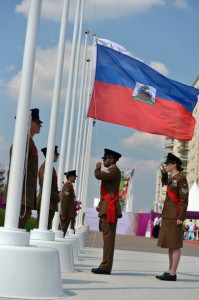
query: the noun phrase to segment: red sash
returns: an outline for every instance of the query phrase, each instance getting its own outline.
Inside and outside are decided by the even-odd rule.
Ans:
[[[167,189],[168,194],[171,200],[175,202],[177,205],[177,211],[179,214],[180,208],[180,202],[178,196],[173,192],[171,190],[170,186],[168,186]]]
[[[53,172],[52,173],[54,177],[56,177],[57,180],[57,174],[55,169],[53,167]],[[41,166],[40,168],[43,167],[45,171],[45,161]]]
[[[118,201],[119,197],[119,191],[117,191],[113,199],[110,196],[102,185],[101,186],[101,193],[104,199],[108,202],[107,213],[107,222],[110,223],[116,223],[116,210],[115,203]]]
[[[57,175],[56,171],[53,167],[53,176],[57,178],[56,179],[58,178]]]
[[[34,154],[35,154],[37,163],[38,163],[38,152],[33,140],[31,136],[29,139],[29,142],[32,147]]]

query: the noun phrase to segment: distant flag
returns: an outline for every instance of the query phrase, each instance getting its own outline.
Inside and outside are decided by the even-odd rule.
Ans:
[[[128,51],[121,45],[106,39],[98,38],[97,39],[97,44],[98,44],[108,47],[124,54],[129,55],[130,55],[130,52]]]
[[[121,171],[121,178],[119,192],[119,200],[122,207],[122,210],[126,204],[127,197],[129,188],[129,185],[132,179],[134,172],[134,167],[133,169],[129,169],[124,171]]]
[[[127,181],[130,181],[134,174],[134,168],[130,169],[125,172],[125,177]]]
[[[137,129],[145,132],[162,135],[181,140],[187,141],[192,139],[195,124],[195,120],[192,113],[197,101],[199,90],[195,88],[167,78],[150,67],[138,60],[123,53],[123,51],[115,50],[117,47],[109,47],[97,44],[97,55],[95,81],[91,100],[88,112],[88,117]]]

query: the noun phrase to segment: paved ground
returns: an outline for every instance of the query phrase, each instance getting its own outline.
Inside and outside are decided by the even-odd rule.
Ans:
[[[116,246],[113,270],[111,275],[96,275],[90,272],[91,268],[99,265],[102,255],[102,242],[101,233],[97,232],[89,232],[86,241],[86,245],[81,252],[78,260],[75,264],[76,268],[76,272],[71,274],[63,274],[63,288],[68,300],[86,300],[91,299],[100,300],[102,299],[117,300],[161,300],[175,299],[184,300],[195,300],[199,298],[199,243],[191,244],[186,242],[182,251],[183,255],[181,261],[178,272],[178,282],[163,282],[154,278],[158,274],[162,274],[163,271],[167,269],[168,263],[167,251],[156,247],[157,240],[143,237],[134,237],[118,235],[116,239]]]
[[[161,248],[156,246],[157,242],[157,239],[153,238],[149,238],[134,236],[121,235],[117,235],[116,240],[115,249],[121,250],[134,251],[152,253],[158,253],[162,254],[167,253],[167,250]],[[102,248],[103,245],[102,234],[101,232],[90,231],[86,239],[86,246],[90,247],[101,248]],[[187,256],[195,256],[199,257],[199,241],[192,242],[190,241],[184,241],[184,246],[182,250],[182,255]]]
[[[171,300],[198,300],[199,296],[199,243],[191,244],[186,242],[183,249],[183,254],[178,272],[178,278],[177,282],[163,282],[154,277],[160,274],[167,269],[168,263],[168,258],[165,250],[156,247],[157,240],[143,237],[135,237],[118,235],[116,239],[116,246],[113,269],[111,275],[98,275],[91,273],[91,268],[98,266],[101,261],[102,255],[102,233],[90,231],[87,236],[85,247],[82,247],[78,258],[75,262],[75,272],[69,273],[62,273],[62,282],[64,294],[63,300],[87,300],[91,299],[98,300]]]

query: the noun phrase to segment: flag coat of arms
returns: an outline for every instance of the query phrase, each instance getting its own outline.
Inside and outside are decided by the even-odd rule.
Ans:
[[[87,116],[96,119],[111,123],[122,125],[142,131],[154,134],[163,135],[173,138],[186,141],[191,140],[193,135],[195,124],[195,120],[192,114],[194,108],[197,102],[197,97],[199,93],[198,89],[191,87],[170,79],[164,76],[142,62],[132,57],[105,46],[97,44],[97,53],[95,78],[91,100]]]

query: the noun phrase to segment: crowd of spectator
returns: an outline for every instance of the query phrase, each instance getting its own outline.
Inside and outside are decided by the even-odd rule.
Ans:
[[[183,226],[184,226],[183,229],[183,236],[184,240],[198,240],[199,238],[199,226],[198,226],[196,221],[193,221],[191,218],[188,223],[186,221]]]

